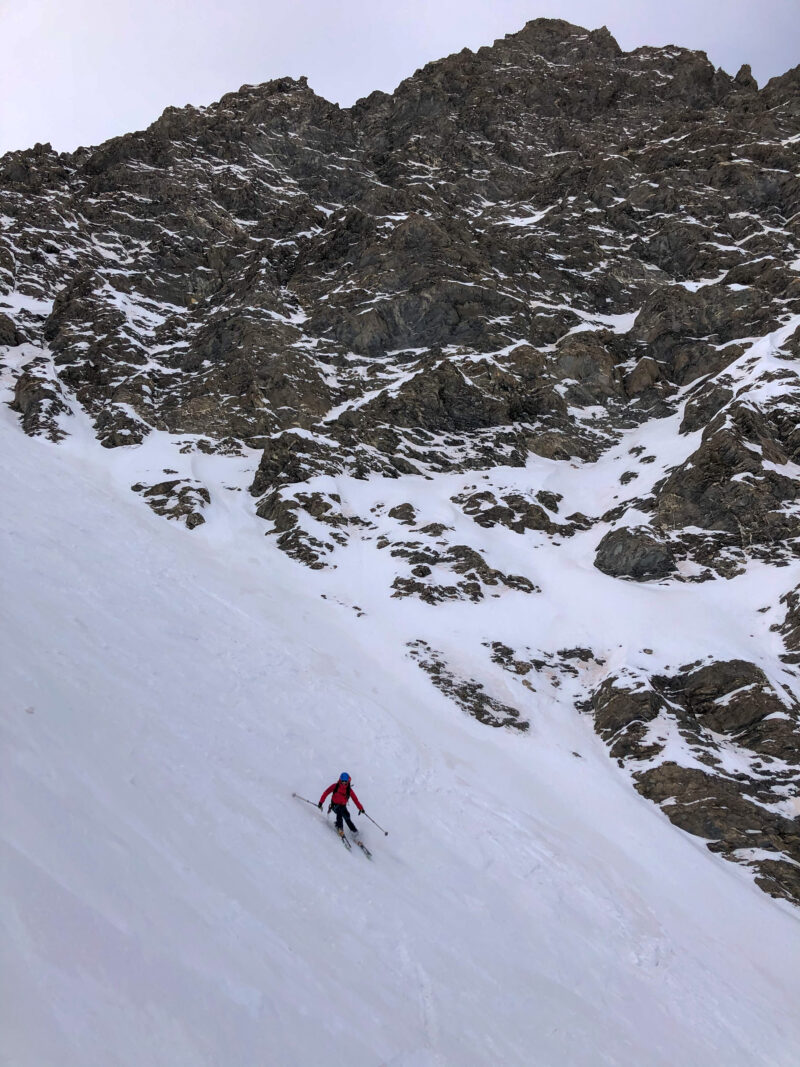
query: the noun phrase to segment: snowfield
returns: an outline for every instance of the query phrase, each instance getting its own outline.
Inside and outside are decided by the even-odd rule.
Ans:
[[[192,533],[153,514],[128,490],[127,449],[104,450],[77,433],[60,446],[25,437],[5,405],[0,411],[2,443],[2,957],[0,961],[0,1064],[16,1067],[309,1067],[342,1061],[353,1067],[795,1067],[800,1060],[800,916],[790,905],[767,898],[740,868],[717,859],[631,789],[584,717],[566,702],[542,698],[527,734],[486,728],[445,699],[405,654],[397,636],[439,635],[470,664],[469,619],[495,617],[497,636],[528,623],[514,608],[522,593],[470,609],[405,602],[382,614],[386,582],[362,567],[351,551],[324,600],[316,577],[275,549],[245,492],[213,495],[206,528]],[[667,626],[694,622],[685,645],[714,632],[731,655],[740,647],[735,612],[721,622],[728,587],[756,605],[772,598],[767,568],[753,567],[742,581],[692,588],[690,611],[687,589],[624,588],[633,613],[608,610],[608,642],[644,644],[652,597],[667,605]],[[567,556],[559,575],[543,553],[542,596],[528,596],[532,646],[552,627],[554,648],[575,631],[557,601],[621,585]],[[293,790],[314,800],[342,770],[350,771],[359,799],[390,835],[359,819],[375,861],[343,848],[319,812],[291,797]]]

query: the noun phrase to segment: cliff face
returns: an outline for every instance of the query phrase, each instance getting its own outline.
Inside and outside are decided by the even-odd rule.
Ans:
[[[450,697],[491,725],[528,726],[539,699],[560,700],[594,715],[598,734],[674,822],[756,869],[764,888],[800,903],[800,843],[793,805],[800,777],[796,624],[800,535],[800,67],[758,89],[746,66],[734,78],[712,67],[704,55],[677,48],[622,51],[608,32],[540,19],[491,46],[429,64],[389,94],[375,93],[345,111],[316,96],[302,78],[243,87],[209,108],[168,109],[149,129],[66,155],[41,145],[0,159],[0,354],[24,431],[62,441],[87,420],[101,446],[131,451],[132,488],[160,514],[201,528],[219,498],[243,488],[198,477],[197,453],[246,470],[252,508],[282,551],[320,572],[320,588],[344,597],[365,569],[389,619],[406,601],[473,606],[496,597],[526,620],[556,605],[572,620],[561,650],[526,621],[512,641],[493,614],[473,612],[474,676],[460,677],[444,635],[435,649],[420,628],[405,631],[411,656]],[[675,596],[709,614],[708,634],[729,590],[745,644],[707,641],[676,664],[670,613]],[[647,589],[654,623],[648,649],[611,648],[597,603],[618,596],[622,613]],[[585,573],[585,596],[548,581],[563,564]]]

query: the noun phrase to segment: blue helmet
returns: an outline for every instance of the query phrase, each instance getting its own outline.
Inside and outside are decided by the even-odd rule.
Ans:
[[[346,772],[342,772],[339,779],[341,781],[347,782],[350,781],[350,775]]]

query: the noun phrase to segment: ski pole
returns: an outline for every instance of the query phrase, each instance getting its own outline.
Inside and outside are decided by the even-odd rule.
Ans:
[[[365,811],[362,813],[372,822],[388,837],[388,831],[385,830]]]
[[[293,791],[292,796],[316,807],[320,807],[317,803],[302,796],[294,792]]]

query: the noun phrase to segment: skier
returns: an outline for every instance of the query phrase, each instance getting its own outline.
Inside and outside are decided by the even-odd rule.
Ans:
[[[330,785],[323,793],[318,804],[320,811],[328,794],[332,794],[330,807],[336,814],[336,828],[340,835],[343,835],[343,819],[347,822],[348,827],[354,834],[358,834],[358,829],[353,823],[347,808],[348,801],[352,798],[361,815],[365,811],[352,787],[350,776],[347,772],[343,772],[340,776],[338,781]]]

